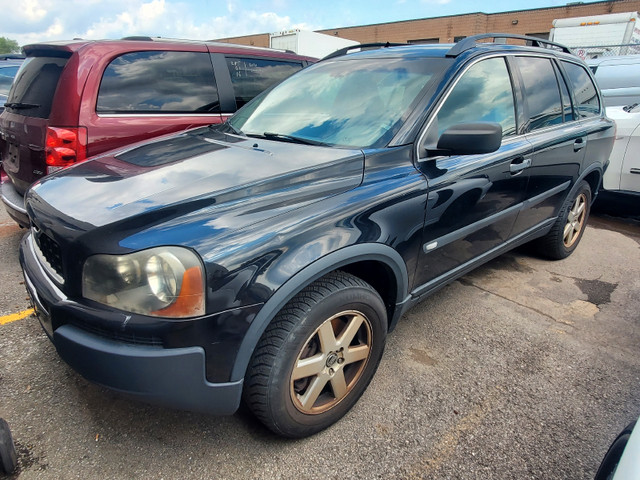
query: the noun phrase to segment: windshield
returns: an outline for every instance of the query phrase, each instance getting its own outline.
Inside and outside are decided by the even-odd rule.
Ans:
[[[297,139],[304,143],[361,148],[384,146],[388,143],[406,118],[414,101],[436,73],[444,69],[446,61],[442,59],[370,58],[326,61],[310,67],[294,75],[268,92],[259,96],[236,114],[230,121],[231,126],[249,136],[261,136],[272,139]]]

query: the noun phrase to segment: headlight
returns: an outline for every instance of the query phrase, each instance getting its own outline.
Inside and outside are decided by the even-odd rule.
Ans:
[[[180,247],[159,247],[124,255],[95,255],[88,258],[84,264],[82,282],[83,297],[125,311],[155,316],[181,318],[203,315],[205,311],[204,269],[198,256],[190,250]]]

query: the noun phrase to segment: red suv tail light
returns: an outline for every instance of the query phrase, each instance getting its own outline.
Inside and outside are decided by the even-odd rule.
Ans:
[[[47,127],[45,146],[47,173],[48,174],[69,166],[86,159],[87,131],[85,127]]]

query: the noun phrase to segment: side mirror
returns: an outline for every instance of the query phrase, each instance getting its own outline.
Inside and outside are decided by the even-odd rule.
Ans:
[[[443,132],[438,140],[436,149],[425,147],[427,156],[445,155],[447,156],[481,154],[494,152],[500,148],[502,139],[502,128],[500,124],[489,122],[479,122],[475,123],[469,123],[457,124],[450,127]]]

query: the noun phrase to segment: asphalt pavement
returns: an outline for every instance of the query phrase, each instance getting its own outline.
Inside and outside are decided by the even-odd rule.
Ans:
[[[578,250],[566,260],[553,262],[538,259],[523,248],[505,255],[452,283],[407,313],[389,338],[382,363],[368,390],[350,413],[332,428],[304,440],[283,440],[266,431],[244,408],[231,417],[215,417],[145,405],[87,382],[62,362],[29,309],[18,261],[18,246],[23,233],[0,207],[0,416],[10,423],[19,456],[19,469],[11,478],[30,479],[118,478],[169,479],[376,479],[591,479],[612,440],[640,411],[640,223],[636,218],[618,219],[605,212],[592,217]]]

